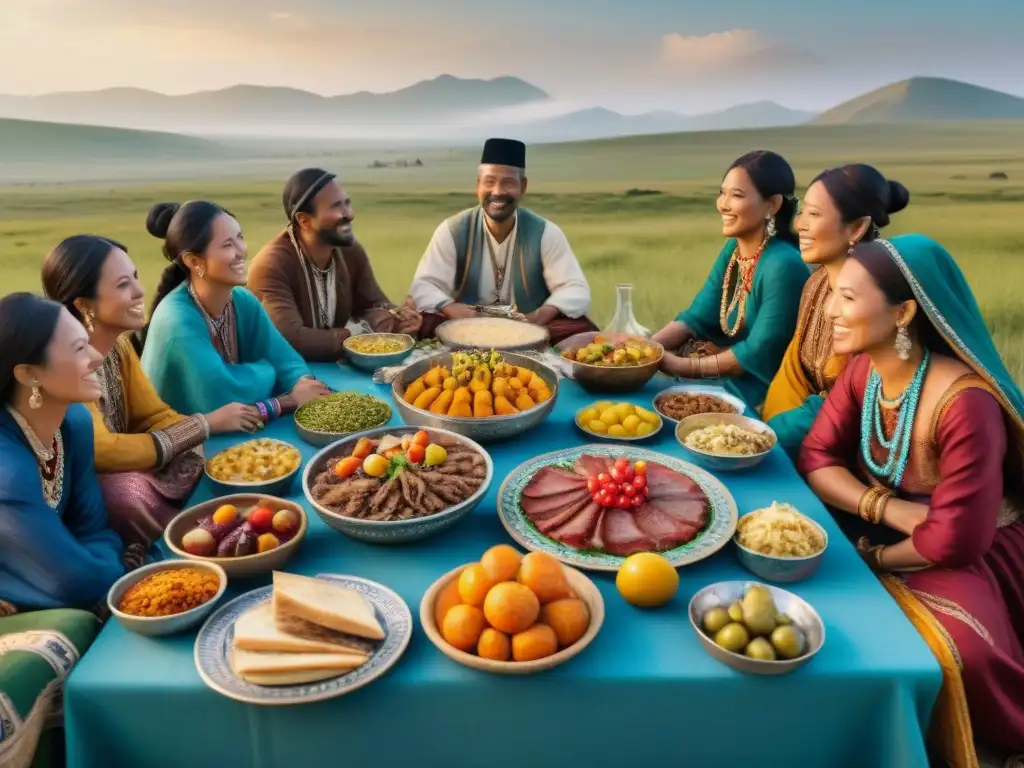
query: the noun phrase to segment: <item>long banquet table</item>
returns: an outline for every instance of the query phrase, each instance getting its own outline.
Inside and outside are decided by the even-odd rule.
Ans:
[[[631,607],[616,593],[614,574],[591,573],[606,601],[606,620],[594,642],[573,660],[549,672],[524,677],[491,675],[464,667],[442,655],[428,640],[418,622],[419,598],[439,575],[460,564],[476,560],[492,543],[512,542],[496,517],[496,492],[507,473],[533,455],[589,442],[572,424],[575,411],[598,398],[563,380],[555,409],[545,423],[514,441],[487,446],[496,466],[493,483],[476,511],[451,530],[417,544],[393,547],[360,543],[330,529],[311,513],[307,538],[286,569],[303,574],[330,572],[364,576],[389,586],[402,596],[414,614],[414,635],[405,655],[384,678],[341,698],[308,705],[277,707],[240,704],[205,687],[192,661],[196,630],[170,638],[143,638],[110,621],[68,679],[64,705],[70,768],[190,768],[362,766],[531,766],[649,766],[668,762],[688,766],[728,765],[928,768],[922,734],[941,683],[940,669],[929,650],[779,449],[749,473],[721,474],[743,514],[776,500],[789,502],[826,526],[831,543],[818,573],[789,588],[816,607],[826,626],[826,644],[811,662],[788,676],[764,677],[741,674],[712,659],[699,644],[687,618],[687,602],[698,589],[716,581],[753,579],[737,562],[730,545],[703,562],[680,569],[680,588],[672,603],[653,611]],[[371,392],[390,402],[389,389],[347,366],[314,365],[314,373],[333,388]],[[298,440],[291,417],[284,417],[265,432],[298,444],[307,460],[317,449]],[[661,434],[641,445],[676,456],[682,454],[667,423]],[[647,405],[669,381],[659,375],[643,390],[616,399]],[[224,600],[270,582],[267,577],[232,583]],[[207,456],[242,438],[211,439]],[[205,477],[192,499],[197,503],[213,495]],[[290,496],[305,503],[298,477]]]

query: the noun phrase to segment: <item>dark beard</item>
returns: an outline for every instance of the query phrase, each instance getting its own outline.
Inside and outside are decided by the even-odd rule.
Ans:
[[[516,214],[517,206],[517,201],[513,198],[508,196],[494,195],[488,195],[483,202],[483,206],[485,214],[494,221],[500,223],[506,221]],[[487,206],[493,202],[504,202],[507,204],[502,212],[497,215],[493,215],[487,210]]]
[[[326,244],[335,247],[347,247],[352,245],[355,241],[354,233],[343,235],[338,232],[337,227],[331,228],[323,228],[318,231],[318,236],[321,241]]]

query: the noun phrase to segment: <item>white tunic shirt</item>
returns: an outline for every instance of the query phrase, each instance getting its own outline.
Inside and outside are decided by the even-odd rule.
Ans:
[[[547,220],[541,241],[541,254],[544,278],[550,295],[545,304],[553,306],[569,318],[580,318],[589,311],[591,298],[589,285],[563,231],[556,225]],[[442,222],[437,228],[418,266],[409,292],[420,312],[438,311],[442,307],[455,301],[457,255],[455,243],[447,222]],[[511,269],[507,268],[517,235],[518,215],[510,235],[501,244],[496,240],[488,228],[484,226],[491,250],[499,267],[506,267],[502,286],[496,291],[494,273],[486,247],[484,251],[484,263],[480,265],[478,291],[482,304],[515,304]]]

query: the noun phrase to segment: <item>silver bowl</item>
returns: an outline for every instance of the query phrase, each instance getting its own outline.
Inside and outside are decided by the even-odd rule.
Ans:
[[[406,424],[448,431],[481,443],[488,443],[515,437],[522,434],[543,422],[554,408],[558,395],[558,375],[549,367],[533,358],[515,353],[502,353],[503,359],[512,366],[525,368],[542,377],[551,391],[551,396],[548,400],[525,412],[507,415],[496,415],[484,418],[466,417],[452,417],[417,408],[402,398],[407,385],[436,365],[451,366],[451,352],[443,352],[410,364],[392,383],[392,399]]]
[[[547,328],[517,320],[495,317],[484,317],[480,318],[463,318],[445,321],[436,328],[435,335],[446,347],[457,350],[480,349],[493,349],[500,352],[510,352],[526,350],[545,351],[550,345],[550,334]],[[508,344],[469,344],[458,341],[457,336],[460,330],[466,329],[483,322],[494,325],[507,323],[512,330],[521,330],[524,326],[534,331],[536,336],[534,340]]]
[[[204,464],[204,473],[215,489],[222,495],[245,494],[255,494],[285,497],[289,496],[292,484],[302,466],[300,450],[300,461],[297,467],[285,475],[268,481],[255,483],[233,482],[225,481],[214,478],[209,472],[209,460]],[[255,436],[248,441],[263,439],[271,440],[297,450],[298,448],[285,441],[275,438],[262,438]]]
[[[346,356],[353,366],[358,369],[369,372],[373,372],[380,368],[397,364],[410,355],[414,348],[415,339],[407,334],[379,333],[372,333],[350,336],[343,344]],[[365,353],[356,351],[349,345],[356,340],[365,340],[367,339],[379,340],[384,339],[395,339],[403,341],[405,347],[401,350],[395,352],[381,353]]]
[[[828,545],[828,534],[822,526],[807,516],[792,510],[820,533],[823,541],[823,548],[813,555],[802,557],[782,557],[764,554],[750,549],[740,544],[738,530],[733,539],[739,562],[748,570],[762,579],[778,583],[793,583],[808,578],[818,570]]]
[[[325,447],[310,459],[304,471],[302,484],[305,497],[319,517],[330,527],[352,538],[370,543],[387,544],[403,544],[421,540],[449,529],[472,512],[489,489],[493,478],[494,471],[492,459],[485,449],[473,440],[450,431],[428,427],[426,431],[433,434],[441,434],[454,438],[476,450],[484,459],[487,469],[485,480],[478,490],[466,500],[430,516],[398,521],[374,521],[347,517],[322,506],[311,493],[316,476],[323,471],[328,459],[352,449],[361,437],[372,439],[387,434],[401,436],[419,431],[419,427],[407,426],[394,427],[385,427],[363,432]]]
[[[699,414],[685,418],[676,424],[675,437],[687,458],[711,471],[741,471],[757,466],[771,451],[778,443],[777,435],[768,425],[756,419],[736,414]],[[758,454],[736,456],[711,453],[694,449],[686,445],[685,439],[692,431],[720,424],[733,424],[745,430],[767,434],[771,440],[771,448]]]
[[[779,612],[787,614],[803,633],[807,644],[803,655],[791,660],[760,660],[726,650],[715,644],[702,627],[702,618],[707,611],[716,607],[726,608],[744,595],[750,583],[743,581],[729,581],[712,584],[698,591],[690,601],[688,611],[690,623],[702,646],[712,657],[741,672],[763,675],[779,675],[791,672],[807,663],[818,653],[825,641],[825,627],[819,615],[811,605],[793,593],[770,585],[763,585],[769,590]]]
[[[633,366],[603,366],[578,362],[573,359],[568,361],[572,364],[574,380],[588,391],[606,393],[621,393],[634,391],[643,387],[658,371],[664,355],[664,346],[652,340],[644,339],[645,343],[651,346],[657,353],[656,360],[645,364]],[[612,344],[635,337],[625,334],[609,334],[597,332],[586,332],[571,336],[558,344],[555,348],[559,354],[569,349],[573,349],[588,345],[598,336],[607,337]]]
[[[188,630],[202,622],[211,612],[226,590],[228,578],[223,568],[213,562],[185,559],[162,561],[143,566],[130,572],[114,583],[108,592],[107,605],[111,613],[118,623],[128,630],[144,636],[165,636]],[[219,581],[219,588],[216,594],[208,601],[185,612],[166,616],[149,617],[137,616],[121,612],[117,607],[126,591],[147,576],[156,572],[185,568],[205,570],[215,574]]]
[[[296,431],[301,439],[310,444],[320,447],[326,446],[365,430],[342,432],[331,432],[316,430],[303,426],[295,417],[303,409],[299,408],[293,415],[293,421]],[[393,408],[378,397],[373,398],[385,404],[388,409],[388,418],[377,427],[390,424],[393,417]],[[363,395],[367,393],[357,392],[355,394]]]
[[[739,398],[720,387],[695,383],[693,384],[682,384],[669,387],[656,395],[652,402],[653,409],[665,419],[675,424],[678,420],[668,415],[659,404],[659,400],[667,395],[681,393],[695,395],[704,395],[723,401],[734,409],[734,413],[741,415],[746,411],[746,404]]]

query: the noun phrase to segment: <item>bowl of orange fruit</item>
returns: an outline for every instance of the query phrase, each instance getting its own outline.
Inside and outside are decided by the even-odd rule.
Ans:
[[[605,612],[603,598],[594,583],[581,572],[564,565],[548,553],[532,552],[524,555],[509,544],[499,544],[488,549],[477,562],[462,565],[443,575],[425,592],[420,605],[420,619],[426,635],[439,650],[453,660],[475,669],[498,674],[529,674],[553,668],[576,656],[590,644],[601,628]]]

